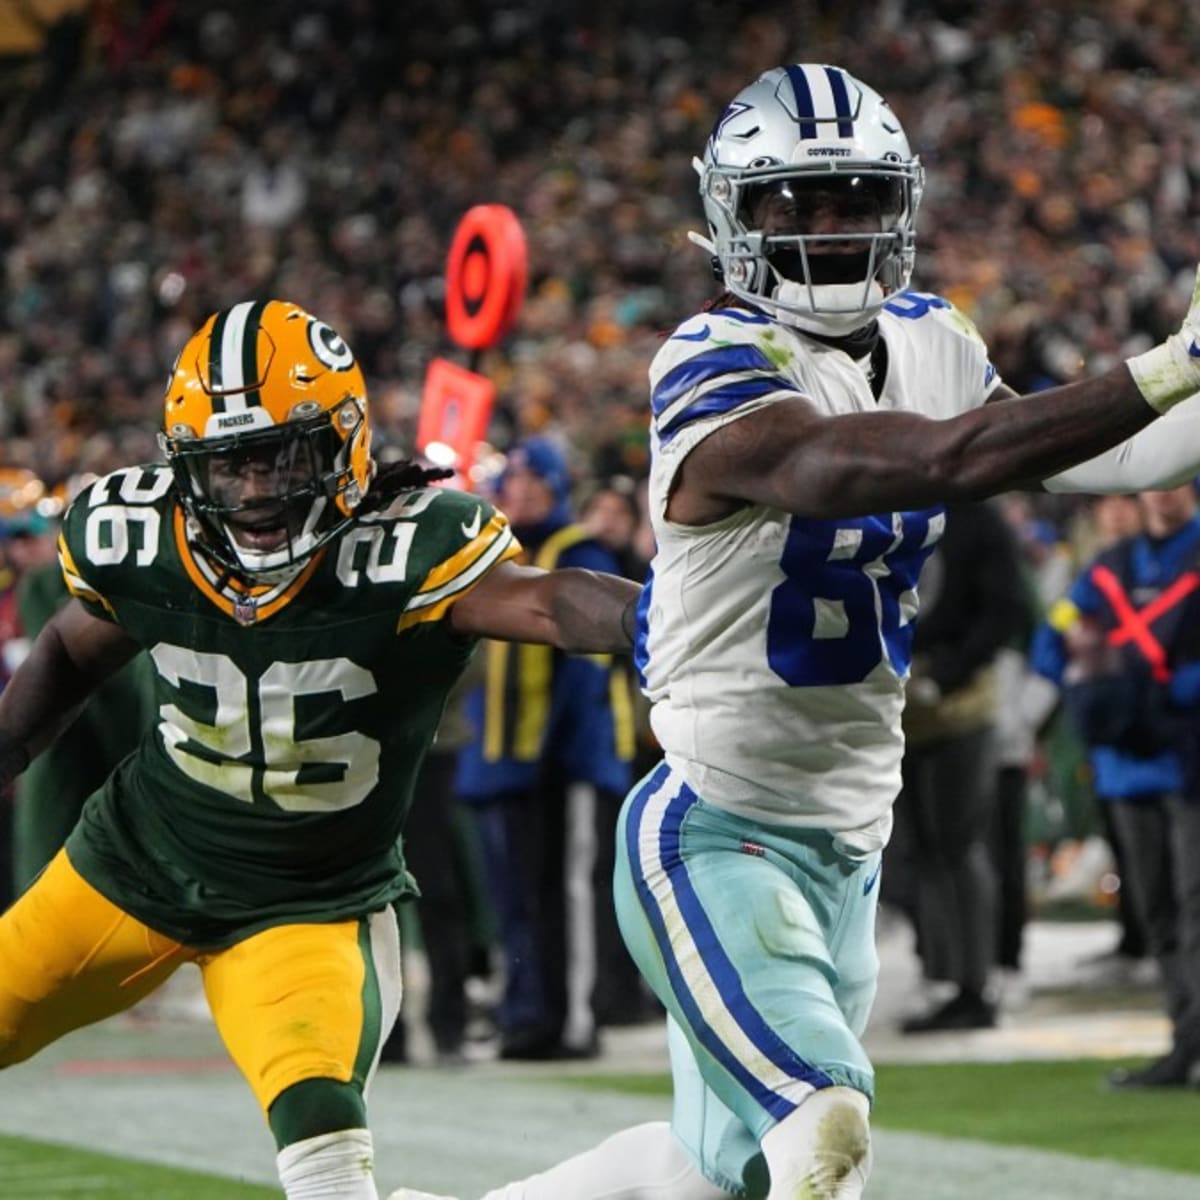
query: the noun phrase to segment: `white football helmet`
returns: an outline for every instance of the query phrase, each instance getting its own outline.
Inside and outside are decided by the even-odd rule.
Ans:
[[[840,68],[821,64],[801,64],[771,69],[737,95],[716,121],[701,160],[694,160],[711,239],[692,233],[692,240],[714,254],[729,292],[784,321],[819,334],[842,336],[870,322],[889,296],[907,287],[914,265],[915,219],[923,187],[923,170],[892,110],[881,96]],[[762,231],[764,200],[772,195],[793,220],[788,232]],[[841,232],[834,226],[811,232],[805,220],[817,211],[836,212],[849,219]]]

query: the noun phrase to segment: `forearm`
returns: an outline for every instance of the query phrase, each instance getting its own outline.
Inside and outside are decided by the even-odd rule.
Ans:
[[[1090,459],[1043,481],[1046,491],[1058,493],[1129,493],[1142,490],[1173,488],[1200,473],[1200,394],[1182,403],[1159,420],[1134,436]]]
[[[74,662],[51,625],[36,639],[30,652],[0,695],[0,787],[19,775],[32,758],[52,742],[71,724],[85,700],[98,681]]]
[[[764,407],[722,428],[686,454],[667,516],[684,523],[702,524],[721,516],[696,503],[696,496],[756,503],[819,519],[844,518],[979,499],[1027,483],[1035,483],[1131,438],[1158,415],[1145,401],[1124,364],[1096,378],[1024,398],[1000,399],[952,418],[936,419],[905,411],[870,411],[828,416],[817,413],[807,401],[783,401]]]
[[[636,623],[636,604],[641,591],[639,586],[619,576],[578,568],[566,568],[553,572],[554,586],[551,604],[551,613],[555,631],[554,642],[560,649],[575,653],[627,653],[631,650]]]
[[[842,476],[829,502],[841,515],[847,515],[847,498],[857,513],[926,506],[937,502],[980,499],[1028,480],[1046,478],[1134,436],[1158,416],[1144,400],[1124,365],[1097,377],[1040,394],[1034,404],[1019,398],[999,401],[949,420],[936,421],[904,414],[859,414],[826,422],[822,434],[841,443],[804,455],[810,466],[813,458],[821,458]],[[858,428],[837,429],[844,423]]]

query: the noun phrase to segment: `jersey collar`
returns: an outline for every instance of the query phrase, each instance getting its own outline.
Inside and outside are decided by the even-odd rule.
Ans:
[[[250,626],[269,618],[292,601],[315,571],[325,552],[324,548],[320,549],[298,574],[291,579],[277,584],[247,585],[230,576],[224,569],[218,570],[202,553],[197,553],[187,538],[187,519],[182,506],[177,504],[174,509],[174,532],[177,551],[187,574],[193,583],[210,602],[241,625]]]

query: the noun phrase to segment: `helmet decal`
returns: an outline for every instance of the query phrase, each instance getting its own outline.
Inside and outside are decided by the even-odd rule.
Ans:
[[[260,404],[258,388],[267,364],[259,362],[259,337],[262,315],[266,305],[262,302],[243,302],[217,314],[209,343],[208,384],[216,411],[241,411],[247,406]]]
[[[826,86],[833,105],[833,113],[839,137],[852,137],[854,132],[852,119],[853,115],[844,73],[838,68],[826,66],[820,68],[795,65],[784,68],[794,92],[800,139],[814,139],[818,137],[817,108],[814,98],[814,90],[823,90],[822,83]],[[828,112],[827,106],[823,105],[821,111]]]
[[[308,322],[308,337],[314,353],[321,362],[331,369],[341,371],[349,370],[354,364],[355,360],[346,343],[330,326],[314,318]]]

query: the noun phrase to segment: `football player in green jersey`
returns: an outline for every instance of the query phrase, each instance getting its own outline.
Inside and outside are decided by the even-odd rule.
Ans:
[[[375,1200],[364,1092],[400,1003],[399,947],[392,902],[415,890],[397,842],[415,776],[436,729],[446,696],[481,636],[544,643],[583,653],[629,650],[636,585],[583,570],[540,571],[510,562],[518,548],[504,516],[474,495],[428,486],[430,476],[411,464],[378,471],[371,457],[369,411],[363,377],[347,345],[330,327],[293,304],[245,302],[212,316],[184,347],[168,382],[162,443],[168,465],[125,468],[97,481],[73,503],[64,520],[59,554],[73,599],[50,620],[0,699],[0,782],[12,777],[60,732],[95,686],[144,647],[155,667],[157,723],[87,804],[65,847],[0,922],[0,1066],[21,1061],[70,1030],[130,1007],[189,960],[198,963],[215,1024],[264,1111],[278,1146],[278,1170],[287,1197]]]

